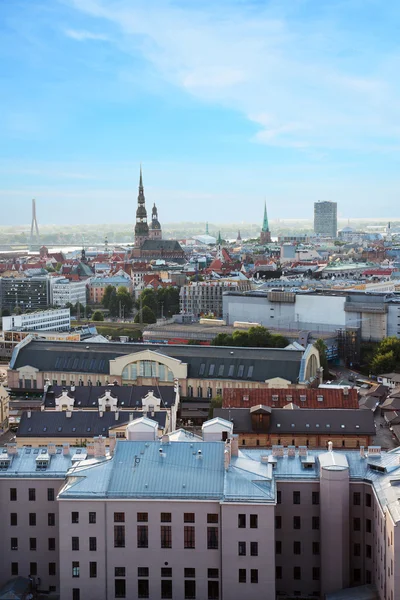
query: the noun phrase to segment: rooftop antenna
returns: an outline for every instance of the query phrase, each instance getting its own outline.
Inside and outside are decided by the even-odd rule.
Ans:
[[[34,242],[34,238],[36,237],[36,243],[40,242],[39,241],[39,232],[36,214],[36,203],[35,199],[32,199],[32,218],[31,222],[30,241],[30,245],[32,246]]]

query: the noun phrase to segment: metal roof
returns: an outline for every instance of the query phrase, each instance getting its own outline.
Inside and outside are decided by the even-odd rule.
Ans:
[[[75,390],[71,390],[71,386],[50,386],[43,396],[44,403],[47,409],[55,407],[55,399],[62,394],[63,390],[67,391],[70,397],[75,399],[74,408],[93,408],[98,409],[98,399],[104,395],[106,391],[110,391],[112,396],[118,398],[117,407],[122,410],[129,408],[140,409],[142,405],[142,400],[150,391],[153,392],[154,396],[162,400],[162,404],[169,407],[175,403],[176,395],[174,386],[118,386],[114,385],[102,386],[96,386],[75,386]]]
[[[22,413],[17,433],[17,438],[23,437],[26,438],[30,437],[59,438],[71,437],[72,439],[85,437],[90,438],[101,435],[105,437],[109,437],[109,430],[115,427],[126,424],[130,421],[143,416],[142,410],[132,412],[124,411],[119,411],[117,420],[115,412],[104,412],[101,417],[99,411],[81,411],[75,410],[70,412],[68,417],[66,411],[50,411],[32,412],[29,418],[27,412]],[[159,428],[164,429],[166,421],[166,411],[158,411],[150,418],[159,424]],[[132,415],[133,419],[129,416]]]
[[[282,408],[287,404],[292,402],[302,408],[344,408],[354,409],[358,408],[358,391],[354,388],[349,388],[346,395],[342,389],[317,388],[300,388],[296,389],[288,388],[282,389],[278,388],[258,389],[236,389],[224,388],[223,393],[223,407],[226,408],[230,407],[243,408],[261,404],[275,408]]]

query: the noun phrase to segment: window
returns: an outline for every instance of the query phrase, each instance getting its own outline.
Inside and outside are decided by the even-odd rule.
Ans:
[[[36,489],[34,488],[29,488],[28,493],[28,497],[29,501],[35,501],[36,499]]]
[[[124,548],[125,546],[125,526],[123,525],[114,525],[114,547],[117,548]]]
[[[208,600],[219,600],[219,583],[218,581],[214,581],[210,580],[212,581],[208,581]]]
[[[35,576],[37,575],[37,563],[35,562],[30,562],[30,565],[29,574]]]
[[[97,576],[97,562],[89,562],[89,574],[90,578],[96,578]]]
[[[125,598],[126,596],[126,583],[125,579],[115,579],[114,584],[114,594],[116,598]],[[140,595],[139,588],[138,590],[138,597],[141,598],[148,598],[148,594],[146,595]],[[148,588],[147,586],[147,590],[148,592]],[[148,585],[148,580],[147,583]]]
[[[72,577],[75,578],[80,576],[80,568],[79,563],[78,561],[74,561],[73,563],[72,561]]]
[[[35,538],[29,538],[29,543],[31,552],[32,551],[36,551],[37,549],[37,539]]]
[[[17,489],[15,488],[10,488],[10,501],[17,501]]]
[[[18,576],[18,563],[16,562],[12,562],[11,565],[11,575],[14,576]]]
[[[366,547],[366,558],[371,558],[372,556],[372,546],[369,544],[367,544]]]
[[[80,600],[80,589],[78,588],[73,588],[72,591],[72,600]]]
[[[246,583],[246,569],[239,569],[238,575],[238,579],[239,583]]]
[[[211,579],[218,579],[219,577],[219,569],[217,568],[209,568],[207,574],[208,578]]]
[[[319,581],[320,579],[320,568],[318,567],[313,567],[312,572],[312,577],[314,581]]]
[[[137,514],[137,521],[140,522],[148,522],[148,513],[140,512],[138,513]]]
[[[115,577],[125,577],[126,573],[126,571],[125,567],[115,567],[114,571]],[[139,568],[138,568],[138,576],[140,576]],[[147,577],[148,575],[148,567],[147,569]]]
[[[355,557],[359,557],[361,554],[361,547],[360,543],[354,543],[353,548],[353,554]]]
[[[320,526],[320,521],[318,516],[313,516],[312,519],[312,529],[315,530],[319,530]]]
[[[195,521],[195,514],[193,513],[184,513],[184,523],[194,523]]]
[[[48,572],[49,576],[55,576],[56,574],[56,563],[54,562],[50,562],[48,565]]]
[[[370,570],[366,570],[365,574],[366,576],[366,584],[371,584],[372,582],[372,574]],[[393,594],[393,591],[392,592]]]
[[[184,526],[184,548],[187,549],[194,549],[195,547],[195,527],[193,526]]]
[[[313,555],[319,555],[320,553],[320,546],[319,542],[312,542],[312,551]]]
[[[253,556],[258,556],[258,542],[250,542],[250,555]]]
[[[301,568],[299,567],[294,567],[293,570],[293,579],[296,580],[300,580],[301,578]]]
[[[244,541],[239,541],[238,544],[238,555],[241,556],[246,556],[246,542]]]
[[[96,512],[89,512],[89,524],[95,524],[96,522]]]
[[[18,538],[11,538],[11,550],[18,550]]]
[[[196,581],[194,580],[185,580],[184,585],[184,598],[187,599],[195,599],[196,597]]]
[[[72,543],[72,551],[79,551],[79,537],[72,537],[71,541]]]
[[[280,566],[276,566],[276,579],[282,579],[282,567]]]
[[[74,524],[79,523],[79,512],[72,512],[71,515],[71,522]]]
[[[358,568],[353,570],[353,578],[355,582],[359,582],[361,579],[361,569]]]
[[[238,528],[246,528],[246,514],[238,514]]]
[[[114,522],[124,523],[125,521],[125,513],[115,512],[114,515]]]
[[[172,577],[172,568],[166,567],[162,567],[161,570],[161,577],[165,577],[170,578]]]
[[[365,498],[365,503],[367,507],[371,507],[372,505],[372,497],[370,493],[366,493]]]
[[[48,538],[48,550],[51,551],[55,551],[56,547],[56,542],[55,538]]]
[[[97,551],[97,538],[95,537],[89,537],[89,550],[92,551]]]
[[[29,525],[32,526],[36,526],[36,513],[29,513]]]
[[[10,516],[10,525],[13,526],[17,526],[18,519],[17,514],[18,513],[11,513]]]
[[[250,517],[250,528],[258,528],[258,515],[256,514],[251,514]]]
[[[301,517],[299,516],[294,516],[293,519],[293,528],[296,529],[300,529],[301,527]]]
[[[353,518],[353,530],[356,531],[360,531],[361,527],[361,523],[360,518],[356,517],[357,518]]]
[[[282,552],[282,542],[280,541],[275,541],[275,553],[277,554],[281,554]]]
[[[281,529],[282,527],[282,517],[280,516],[275,516],[275,528],[277,529]]]
[[[361,496],[360,492],[354,492],[353,495],[353,505],[358,506],[361,504]]]
[[[172,548],[172,528],[171,526],[167,526],[163,525],[165,526],[161,526],[161,548]]]
[[[218,549],[219,546],[218,541],[218,533],[219,535],[218,527],[208,527],[207,530],[207,548],[210,549]]]
[[[372,529],[372,523],[371,519],[366,519],[366,531],[367,533],[371,533]]]
[[[319,492],[312,492],[312,504],[315,505],[319,505],[320,501],[319,496]]]
[[[143,525],[139,525],[138,527],[137,525],[137,547],[140,548],[148,548],[148,526]]]
[[[171,522],[171,513],[161,513],[161,522]]]
[[[280,490],[278,490],[277,493],[277,504],[281,504],[282,500],[282,495]]]
[[[48,526],[55,526],[55,513],[48,513]]]
[[[184,571],[184,577],[187,578],[195,578],[195,568],[185,568]]]
[[[149,583],[148,579],[138,579],[138,598],[149,598]],[[116,580],[115,583],[116,585],[119,580]],[[125,580],[123,580],[124,582],[125,584]],[[116,596],[117,598],[117,593]]]
[[[172,599],[172,580],[166,579],[168,580],[161,580],[161,598],[164,599]]]
[[[219,521],[219,517],[218,513],[211,513],[207,514],[207,523],[218,523]]]
[[[300,504],[300,491],[294,491],[293,494],[293,504]]]
[[[258,569],[251,569],[251,583],[253,583],[257,584],[258,582]]]
[[[299,541],[294,541],[293,544],[293,553],[298,555],[301,554],[301,542]]]
[[[55,499],[55,493],[54,488],[48,488],[47,491],[47,497],[48,501],[54,501]]]

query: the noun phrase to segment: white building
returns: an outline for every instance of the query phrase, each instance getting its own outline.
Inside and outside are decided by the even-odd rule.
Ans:
[[[3,332],[15,330],[26,331],[66,331],[70,329],[71,325],[70,309],[56,309],[52,310],[39,311],[25,314],[2,317],[2,324]]]
[[[84,306],[86,306],[87,301],[86,290],[86,281],[70,281],[65,278],[58,278],[50,281],[50,300],[52,305],[59,306],[64,306],[69,303],[74,305],[78,302]]]

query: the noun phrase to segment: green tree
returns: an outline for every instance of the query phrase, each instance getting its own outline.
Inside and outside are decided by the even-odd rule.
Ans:
[[[211,345],[216,346],[228,346],[233,344],[229,343],[231,340],[232,335],[231,337],[229,334],[223,333],[219,333],[212,341]]]
[[[100,311],[95,311],[92,316],[92,320],[97,322],[104,321],[104,316],[102,312]]]
[[[136,308],[139,309],[146,307],[150,308],[151,311],[156,315],[158,312],[158,302],[156,292],[152,289],[144,289],[141,294],[139,299],[136,304]]]
[[[16,306],[13,311],[13,314],[16,315],[21,315],[22,313],[22,309],[18,306]]]
[[[111,285],[107,285],[105,289],[102,301],[102,304],[104,308],[109,309],[110,301],[114,291],[115,291],[115,287]]]
[[[329,375],[329,370],[327,357],[326,350],[327,352],[327,347],[323,339],[319,338],[318,338],[314,344],[314,346],[318,351],[320,360],[320,364],[323,369],[323,375],[324,379],[327,379]]]
[[[10,316],[11,316],[11,313],[9,309],[5,308],[2,311],[2,315],[3,317]]]
[[[144,306],[142,310],[137,313],[134,320],[135,323],[142,323],[149,324],[156,323],[156,317],[154,313],[148,306]]]
[[[373,355],[369,367],[370,371],[374,374],[378,375],[382,373],[399,370],[400,368],[400,339],[393,337],[389,337],[381,341]]]
[[[218,395],[217,396],[211,399],[209,407],[208,419],[213,419],[214,409],[223,407],[222,406],[222,396]]]

